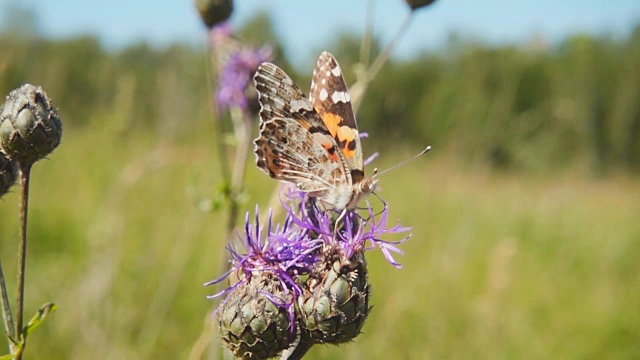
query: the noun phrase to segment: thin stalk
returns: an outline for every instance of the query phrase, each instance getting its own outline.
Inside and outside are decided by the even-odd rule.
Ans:
[[[411,11],[404,20],[401,26],[383,52],[379,54],[369,69],[367,73],[368,74],[367,78],[370,82],[378,73],[385,64],[402,37],[405,34],[409,27],[413,18],[414,11]]]
[[[360,54],[360,63],[366,68],[369,64],[369,60],[373,35],[374,16],[374,0],[369,0],[367,3],[367,10],[366,17],[365,30],[363,38],[361,45]]]
[[[358,108],[370,82],[374,79],[390,57],[393,51],[401,39],[405,34],[409,27],[413,18],[414,11],[411,11],[404,20],[401,26],[392,39],[382,52],[378,55],[372,64],[366,72],[366,75],[357,82],[352,88],[350,92],[354,112],[357,112]]]
[[[231,178],[230,188],[231,192],[226,231],[229,243],[235,239],[235,229],[240,210],[240,195],[243,187],[245,176],[248,154],[251,142],[251,123],[249,118],[240,108],[232,108],[230,111],[234,127],[237,143]],[[227,272],[230,267],[228,251],[223,251],[224,257],[221,266],[222,273]]]
[[[1,294],[0,301],[2,308],[2,313],[5,330],[7,337],[12,339],[16,339],[15,329],[9,301],[5,278],[4,275],[1,260],[0,263],[0,288]],[[10,341],[10,351],[13,352],[12,344]]]
[[[230,178],[226,147],[221,121],[214,121],[214,127],[212,137],[212,141],[217,145],[218,151],[216,152],[219,158],[220,173],[224,183],[228,185]],[[210,80],[207,81],[209,94],[215,94],[214,84],[217,79],[215,79],[212,70],[216,65],[214,64],[215,60],[212,55],[214,50],[211,47],[211,42],[208,37],[207,42],[209,46],[209,50],[207,53],[208,60],[205,68],[206,78]],[[214,110],[214,101],[209,101],[210,112],[213,114],[217,111],[217,105]],[[220,120],[219,118],[214,120]]]
[[[230,112],[237,143],[231,177],[228,215],[226,227],[227,239],[227,244],[236,241],[235,230],[240,211],[240,198],[245,178],[247,160],[251,142],[251,131],[252,127],[250,119],[240,108],[231,108]],[[220,267],[219,273],[225,273],[230,269],[231,265],[228,251],[223,247],[221,252],[219,261]],[[217,347],[219,340],[218,336],[211,340],[210,355],[210,359],[215,359],[220,358],[221,347]],[[221,357],[227,358],[229,354],[226,351]],[[198,356],[192,352],[191,356]],[[203,329],[203,334],[208,330]],[[222,283],[217,286],[223,286]]]
[[[310,341],[301,340],[299,330],[298,331],[297,338],[296,342],[288,349],[283,352],[279,360],[300,360],[303,358],[313,345]]]
[[[26,341],[22,335],[24,308],[24,296],[26,272],[27,233],[28,209],[30,174],[32,164],[28,164],[24,165],[20,164],[21,175],[20,179],[21,183],[21,195],[20,218],[21,225],[20,229],[21,237],[21,241],[18,252],[19,262],[18,267],[17,300],[17,307],[15,333],[24,342],[22,347],[26,346]],[[16,359],[19,360],[22,358],[21,352],[17,354]]]

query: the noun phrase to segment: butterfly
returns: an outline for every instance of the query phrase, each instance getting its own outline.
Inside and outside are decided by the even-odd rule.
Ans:
[[[319,200],[325,209],[345,210],[355,208],[359,201],[374,192],[379,179],[365,176],[363,153],[355,117],[343,73],[337,61],[333,55],[325,51],[320,56],[313,74],[309,99],[283,70],[274,64],[266,62],[260,65],[253,77],[260,102],[260,130],[258,138],[254,140],[257,166],[273,178],[294,184],[300,190]]]

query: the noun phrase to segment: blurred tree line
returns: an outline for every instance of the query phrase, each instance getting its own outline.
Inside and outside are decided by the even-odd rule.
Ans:
[[[499,168],[539,171],[586,165],[597,175],[621,171],[633,173],[640,171],[640,28],[640,24],[625,40],[577,34],[551,47],[540,40],[516,46],[489,46],[452,35],[446,49],[408,59],[391,61],[372,83],[358,114],[360,127],[374,135],[385,134],[384,140],[370,140],[380,147],[406,144],[414,149],[428,143],[475,163],[479,162]],[[66,127],[79,128],[98,123],[118,129],[154,129],[174,136],[187,124],[195,126],[211,119],[212,85],[208,83],[206,50],[177,44],[161,50],[139,43],[117,51],[107,51],[93,35],[56,41],[39,36],[35,26],[25,27],[25,21],[5,22],[0,34],[0,95],[26,82],[42,85],[60,108]],[[269,42],[275,45],[279,63],[304,87],[308,86],[312,69],[292,69],[269,19],[262,13],[237,32],[241,40],[256,44]],[[354,81],[353,66],[359,57],[360,39],[352,34],[340,34],[335,42],[326,46],[340,60],[348,80]]]

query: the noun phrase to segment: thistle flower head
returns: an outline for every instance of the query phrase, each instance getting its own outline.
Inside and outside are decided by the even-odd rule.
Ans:
[[[4,154],[0,152],[0,198],[13,186],[15,182],[17,177],[18,167],[16,163],[8,159]]]
[[[341,248],[347,258],[351,258],[353,255],[378,248],[382,251],[388,262],[396,268],[403,267],[393,258],[393,253],[404,254],[398,246],[410,238],[411,234],[406,235],[402,239],[394,241],[382,239],[388,235],[410,232],[411,228],[401,226],[400,223],[392,227],[388,226],[389,210],[387,203],[381,213],[376,213],[368,201],[365,215],[353,210],[342,210],[345,212],[338,215],[342,217],[343,225],[337,228],[335,222],[335,213],[321,210],[314,200],[304,193],[289,190],[286,196],[291,197],[299,196],[300,211],[295,211],[294,206],[283,203],[292,221],[298,226],[307,230],[316,235],[317,239],[322,241],[325,247],[336,247]]]
[[[220,70],[218,82],[218,88],[216,92],[216,102],[218,107],[218,111],[224,111],[236,106],[244,111],[249,110],[250,100],[257,96],[247,93],[250,89],[249,85],[253,75],[261,63],[271,60],[273,52],[271,46],[265,46],[258,48],[242,47],[231,52],[225,60]]]
[[[233,0],[195,0],[195,4],[201,18],[205,26],[210,29],[220,23],[228,19],[231,15],[233,11]]]
[[[52,152],[60,143],[62,132],[62,125],[56,109],[47,94],[41,87],[25,84],[10,92],[0,115],[0,151],[4,152],[9,159],[17,162],[21,166],[30,165]]]
[[[218,283],[227,278],[231,273],[235,272],[239,282],[217,294],[209,297],[214,298],[227,294],[243,283],[249,283],[252,278],[265,272],[271,273],[278,278],[283,288],[296,294],[300,293],[301,289],[295,280],[296,276],[308,273],[316,262],[317,250],[320,243],[309,238],[309,230],[294,226],[292,218],[288,216],[282,226],[278,224],[274,226],[270,214],[267,223],[266,229],[259,224],[258,207],[256,207],[255,218],[255,223],[251,224],[249,212],[245,218],[244,234],[239,235],[244,251],[240,251],[231,244],[227,247],[231,257],[232,266],[230,271],[219,278],[204,285],[210,285]],[[284,307],[289,307],[293,304],[278,303]]]
[[[232,39],[233,29],[229,21],[223,21],[212,28],[209,33],[210,36],[211,46],[216,50],[234,40]]]
[[[405,0],[405,3],[410,7],[411,11],[414,11],[418,9],[432,5],[435,1],[436,0]]]
[[[410,229],[399,225],[388,227],[388,206],[377,214],[369,204],[363,214],[353,210],[346,210],[338,215],[335,211],[324,211],[316,203],[315,199],[293,187],[284,187],[281,203],[288,215],[282,224],[274,224],[270,213],[265,226],[260,225],[257,206],[253,224],[247,212],[243,234],[239,235],[243,248],[242,252],[232,245],[228,246],[232,267],[228,273],[204,285],[217,284],[235,272],[238,282],[210,298],[228,295],[217,309],[222,339],[233,353],[244,358],[266,358],[275,356],[292,344],[297,333],[300,341],[312,344],[338,344],[351,341],[360,333],[369,313],[370,286],[364,251],[380,248],[388,261],[395,267],[402,267],[393,257],[393,253],[402,253],[398,245],[407,240],[409,235],[398,241],[382,240],[386,235],[406,232]],[[299,325],[299,331],[295,332],[295,325]]]

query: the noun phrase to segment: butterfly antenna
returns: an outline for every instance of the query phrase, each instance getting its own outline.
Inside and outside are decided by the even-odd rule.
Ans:
[[[428,146],[419,153],[411,158],[407,159],[396,165],[383,171],[379,172],[375,169],[374,168],[374,173],[372,177],[376,177],[388,172],[396,169],[416,159],[425,154],[429,151],[431,150],[431,146]]]

